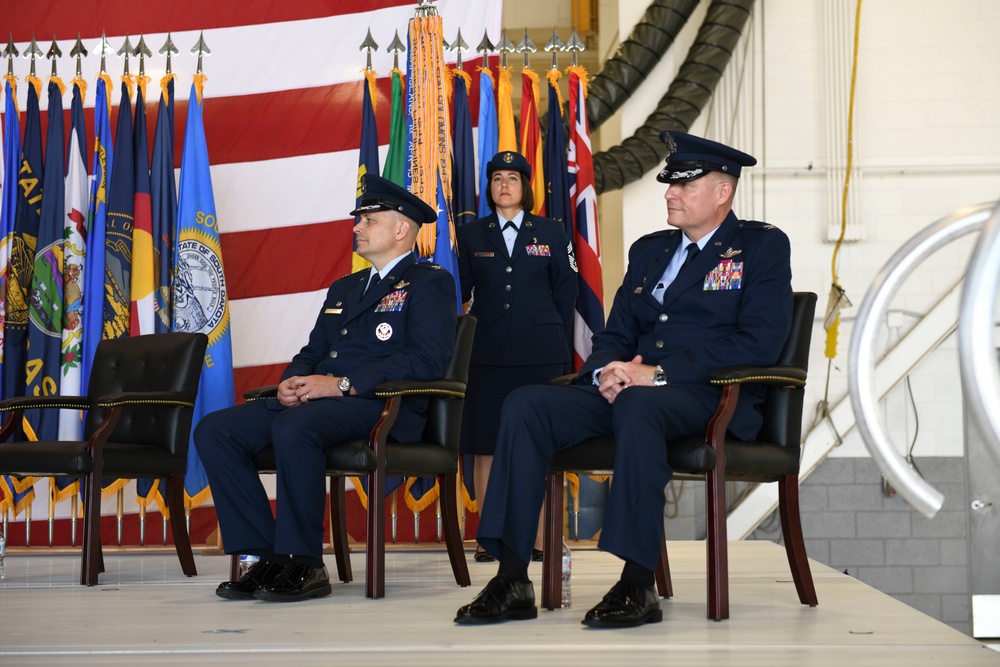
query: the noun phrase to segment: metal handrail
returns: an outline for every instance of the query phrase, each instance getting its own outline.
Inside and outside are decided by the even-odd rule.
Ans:
[[[925,228],[901,246],[875,276],[860,307],[852,334],[849,354],[848,375],[850,397],[860,435],[883,475],[905,500],[930,519],[942,508],[944,496],[921,476],[892,445],[879,414],[877,398],[874,394],[875,347],[878,330],[899,287],[919,263],[942,247],[967,234],[983,230],[988,222],[996,218],[995,202],[960,209]],[[963,304],[972,299],[983,315],[988,312],[990,333],[997,286],[997,274],[1000,264],[994,257],[1000,250],[1000,242],[995,240],[990,243],[998,249],[986,248],[987,243],[981,243],[984,259],[972,261],[963,291]],[[994,372],[992,389],[982,385],[986,391],[970,391],[963,368],[963,384],[968,398],[972,393],[988,401],[1000,401],[1000,380],[997,376],[995,351],[991,351]],[[982,323],[971,323],[971,315],[960,319],[960,335],[974,335],[967,329],[984,328]],[[982,284],[986,277],[970,280],[974,263],[981,273],[994,272],[989,285]],[[983,356],[980,330],[975,346],[969,353],[981,361]],[[997,439],[1000,422],[995,427],[989,420],[990,428],[982,430]],[[994,410],[994,419],[1000,409],[982,405],[981,410]],[[980,263],[991,260],[992,267],[978,267]],[[978,386],[980,368],[973,378]],[[995,454],[1000,461],[1000,443]],[[990,298],[988,308],[981,305]],[[999,238],[994,230],[992,238]]]

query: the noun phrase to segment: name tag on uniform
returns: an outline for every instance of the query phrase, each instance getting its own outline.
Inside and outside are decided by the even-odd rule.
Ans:
[[[342,314],[343,310],[342,308],[328,308],[324,310],[325,315],[326,314]]]
[[[550,248],[548,245],[534,244],[530,244],[525,247],[525,249],[528,255],[539,257],[547,257],[551,256]]]
[[[376,307],[374,312],[398,312],[402,310],[408,295],[408,292],[404,290],[397,290],[390,293],[383,298]]]
[[[476,252],[475,254],[474,252],[474,257],[482,257],[491,258],[495,256],[495,252]]]
[[[730,259],[724,259],[705,277],[703,291],[711,291],[732,290],[741,289],[743,272],[743,262],[735,262]]]

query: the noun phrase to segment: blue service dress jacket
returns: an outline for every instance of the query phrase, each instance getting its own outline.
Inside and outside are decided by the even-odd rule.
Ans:
[[[316,374],[348,377],[360,398],[374,398],[374,388],[382,382],[404,378],[426,380],[435,379],[443,375],[454,348],[457,309],[453,276],[439,265],[419,262],[412,253],[394,266],[388,275],[366,291],[371,269],[356,272],[332,284],[306,344],[293,358],[284,371],[282,379]],[[393,436],[401,440],[418,440],[421,433],[426,400],[403,400]]]
[[[670,384],[708,384],[711,372],[731,365],[771,365],[777,358],[791,328],[792,300],[789,239],[781,230],[764,222],[739,220],[731,211],[702,251],[678,275],[664,293],[662,304],[653,297],[652,291],[671,258],[681,247],[682,232],[675,229],[654,232],[639,239],[630,247],[628,270],[615,298],[606,328],[594,336],[592,353],[580,371],[578,383],[591,383],[593,371],[615,360],[630,360],[640,354],[644,364],[661,365]],[[756,407],[763,398],[763,387],[748,384],[743,390],[729,430],[741,440],[755,437],[762,420]]]
[[[525,212],[512,251],[509,255],[496,212],[488,216],[457,228],[459,271],[463,302],[474,301],[469,312],[478,319],[471,363],[485,365],[508,366],[570,363],[572,359],[573,315],[578,289],[576,265],[570,240],[563,224]]]

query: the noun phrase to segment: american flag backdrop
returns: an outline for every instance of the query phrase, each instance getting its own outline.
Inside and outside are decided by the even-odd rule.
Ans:
[[[103,31],[116,52],[129,34],[134,44],[141,34],[155,55],[145,61],[145,73],[156,83],[165,72],[166,56],[156,53],[170,35],[180,52],[172,57],[172,68],[177,77],[177,118],[186,118],[186,95],[198,61],[190,52],[202,31],[211,53],[202,60],[206,76],[204,118],[231,308],[236,392],[277,381],[286,362],[303,346],[329,283],[351,271],[352,218],[346,214],[354,207],[365,55],[358,49],[368,30],[381,48],[372,55],[372,66],[378,75],[377,117],[382,161],[388,144],[392,55],[385,50],[397,30],[405,43],[407,24],[417,5],[413,0],[355,0],[237,1],[148,0],[139,4],[122,0],[84,0],[80,2],[9,3],[0,19],[22,54],[34,34],[44,52],[51,43],[41,37],[54,35],[67,55],[79,32],[90,53],[82,62],[84,80],[95,82],[101,61],[94,49]],[[451,42],[460,27],[464,36],[499,38],[502,0],[441,0],[435,4],[443,20],[445,38]],[[117,83],[125,62],[109,54],[105,69]],[[175,137],[175,168],[180,166],[184,128],[179,122]],[[75,62],[66,55],[57,63],[62,77],[71,78]],[[85,103],[89,136],[93,136],[93,86]],[[475,54],[464,54],[464,68],[472,73],[482,61]],[[23,79],[30,63],[18,57],[13,72]],[[44,80],[51,68],[43,58],[36,63],[36,73]],[[150,94],[148,114],[156,117],[156,97]],[[471,95],[474,117],[478,109],[478,94]],[[129,62],[133,75],[139,68],[134,56]]]

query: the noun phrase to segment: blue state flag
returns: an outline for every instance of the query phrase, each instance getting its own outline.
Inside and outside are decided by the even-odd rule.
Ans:
[[[360,202],[363,194],[362,187],[364,175],[369,173],[377,175],[380,173],[378,150],[377,126],[371,92],[373,84],[369,80],[366,72],[366,78],[363,82],[362,123],[356,189],[356,207],[360,206]],[[351,235],[355,250],[352,254],[352,270],[357,271],[370,266],[369,262],[357,254],[357,236]],[[355,225],[360,220],[360,216],[355,216]],[[373,79],[375,74],[369,71]]]
[[[96,347],[103,337],[103,321],[105,274],[105,235],[108,206],[108,192],[112,172],[114,151],[110,123],[110,103],[107,83],[102,77],[97,80],[94,117],[95,135],[94,149],[92,161],[88,221],[87,253],[84,266],[83,305],[81,319],[83,353],[81,373],[81,386],[86,392]]]
[[[489,160],[496,154],[498,146],[498,123],[495,98],[494,81],[489,71],[484,67],[480,74],[480,94],[478,124],[479,170],[479,186],[478,217],[487,217],[491,212],[487,199],[487,193],[489,189],[489,181],[486,169]]]
[[[558,92],[550,79],[549,83],[547,121],[548,125],[548,132],[545,138],[543,157],[543,172],[546,178],[546,216],[564,224],[570,239],[574,238],[568,178],[567,150]]]
[[[29,84],[24,136],[17,180],[17,198],[8,272],[5,329],[4,397],[24,396],[26,391],[25,368],[29,313],[29,299],[41,210],[43,177],[42,168],[42,146],[39,103],[36,87]]]
[[[174,174],[174,84],[173,75],[168,75],[166,85],[162,85],[156,122],[151,171],[151,192],[155,274],[156,333],[170,332],[172,318],[170,303],[170,284],[172,272],[173,237],[176,223],[177,209],[177,198]]]
[[[453,109],[454,128],[453,145],[454,158],[453,167],[453,201],[454,219],[456,227],[479,218],[476,202],[476,171],[472,129],[466,75],[456,75],[454,82]]]
[[[64,181],[66,141],[61,89],[59,84],[50,80],[48,85],[47,134],[41,208],[29,302],[28,347],[26,361],[26,394],[38,396],[59,396],[61,372],[61,354],[63,319],[63,218],[65,214],[65,191]],[[60,412],[53,410],[32,410],[26,412],[26,431],[30,439],[51,441],[57,439]]]
[[[175,331],[200,332],[208,336],[209,341],[192,423],[192,431],[202,416],[234,405],[234,386],[231,333],[227,291],[202,112],[202,103],[196,84],[192,84],[188,105],[188,114],[178,192],[177,226],[174,260],[175,272],[173,288],[173,327]],[[185,503],[191,509],[210,498],[207,476],[192,440],[189,445],[185,483]]]
[[[131,306],[132,241],[133,237],[135,184],[133,123],[131,101],[127,85],[123,82],[121,88],[121,95],[115,139],[115,152],[120,158],[111,175],[105,231],[105,268],[103,331],[103,339],[115,339],[129,336]]]
[[[8,271],[18,193],[17,181],[21,157],[20,121],[15,96],[15,88],[8,79],[5,89],[5,108],[3,132],[3,152],[4,166],[2,198],[0,198],[0,323],[5,319],[6,313]],[[3,363],[4,357],[3,326],[0,324],[0,395],[7,396],[3,389]]]

